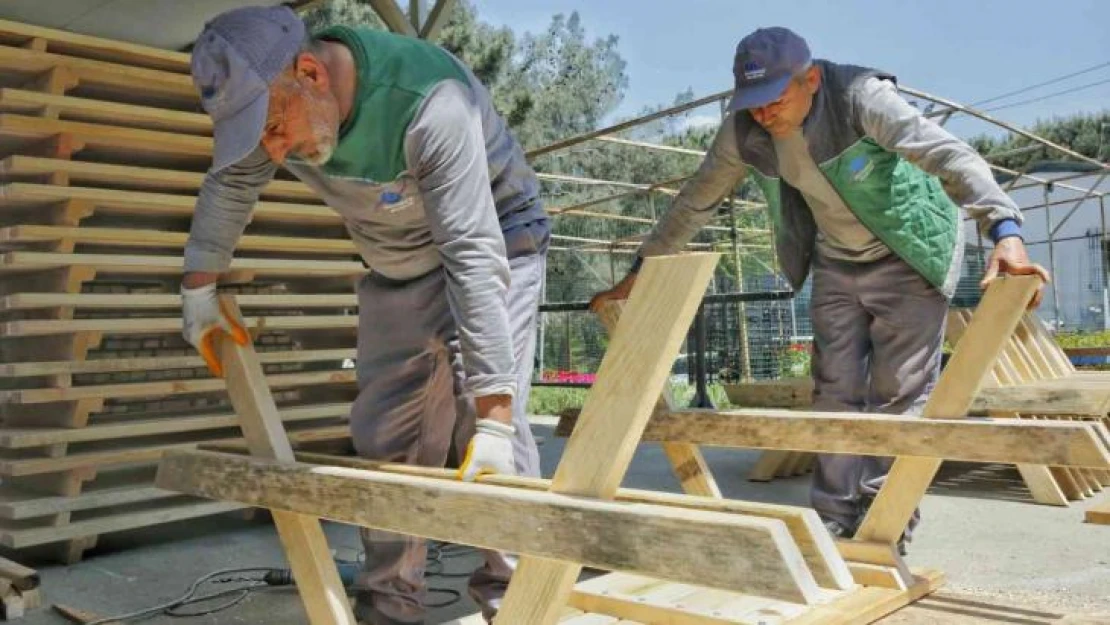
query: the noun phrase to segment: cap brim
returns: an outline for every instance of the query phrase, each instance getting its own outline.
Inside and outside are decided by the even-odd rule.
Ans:
[[[242,160],[260,145],[268,111],[268,91],[263,90],[258,96],[242,109],[233,115],[216,123],[213,129],[213,152],[212,171],[219,171]]]
[[[762,107],[775,101],[782,95],[791,79],[790,75],[755,86],[750,86],[735,90],[728,108],[729,111]]]

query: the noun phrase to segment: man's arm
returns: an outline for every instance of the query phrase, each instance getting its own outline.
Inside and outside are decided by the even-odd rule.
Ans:
[[[184,287],[194,288],[217,281],[218,275],[229,267],[237,243],[250,219],[251,213],[261,191],[272,178],[277,168],[260,146],[242,161],[219,172],[206,174],[199,193],[184,254]]]
[[[861,82],[853,95],[856,117],[864,133],[873,138],[883,147],[899,154],[925,171],[939,177],[947,194],[977,221],[982,232],[996,242],[1004,237],[1019,236],[1023,217],[1015,203],[996,183],[986,162],[974,149],[923,115],[900,96],[892,81],[870,78]]]
[[[479,111],[466,87],[455,81],[445,81],[428,96],[405,137],[408,162],[417,177],[426,215],[433,239],[439,250],[446,274],[448,300],[457,325],[466,378],[466,391],[475,397],[479,419],[489,417],[504,423],[511,422],[510,400],[516,391],[513,348],[506,302],[509,285],[509,267],[503,238],[491,190],[485,146]]]
[[[686,182],[674,200],[671,208],[659,221],[640,249],[638,258],[676,253],[682,249],[711,219],[717,206],[745,176],[746,170],[738,152],[733,113],[724,119],[711,146],[693,178]]]

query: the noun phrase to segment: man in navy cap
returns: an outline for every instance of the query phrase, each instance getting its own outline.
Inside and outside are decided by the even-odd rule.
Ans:
[[[358,252],[372,270],[359,282],[358,395],[350,414],[353,443],[360,455],[371,459],[444,467],[454,437],[462,458],[459,477],[468,480],[484,472],[539,476],[539,456],[525,413],[529,393],[538,308],[550,231],[535,175],[484,88],[467,67],[444,50],[425,41],[365,28],[333,27],[309,37],[301,20],[287,7],[249,8],[230,11],[211,20],[195,42],[191,71],[204,108],[214,121],[214,155],[198,197],[184,259],[183,296],[184,334],[218,376],[222,371],[212,341],[222,333],[244,343],[249,335],[221,311],[216,296],[216,279],[226,270],[260,192],[282,164],[341,215]],[[421,623],[424,615],[426,542],[421,538],[365,530],[366,570],[359,580],[355,613],[363,622],[378,625]],[[513,567],[511,556],[486,551],[486,563],[470,579],[470,593],[489,619],[495,614]]]
[[[1049,275],[1028,259],[1019,228],[1023,215],[996,183],[987,164],[973,149],[927,119],[898,95],[894,76],[877,70],[812,59],[805,40],[784,27],[755,30],[738,44],[734,62],[735,92],[728,113],[703,163],[644,242],[630,274],[610,290],[595,295],[592,308],[609,299],[628,297],[643,257],[679,252],[714,215],[717,205],[749,174],[760,185],[774,224],[776,252],[784,274],[796,291],[812,273],[813,367],[816,410],[919,413],[939,374],[948,301],[956,289],[964,245],[960,206],[966,210],[995,244],[982,285],[1001,273]],[[811,501],[833,536],[848,537],[855,533],[889,469],[890,458],[820,454],[811,489]],[[901,545],[918,521],[915,513]]]

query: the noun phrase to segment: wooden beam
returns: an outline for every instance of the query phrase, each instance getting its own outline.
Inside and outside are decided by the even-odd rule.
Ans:
[[[988,378],[995,362],[1042,282],[1035,276],[1004,276],[994,281],[987,289],[964,335],[956,346],[955,350],[923,410],[923,418],[959,418],[966,415],[974,399]],[[901,538],[914,511],[925,494],[942,462],[935,458],[901,456],[896,458],[884,484],[867,513],[854,538],[861,541],[895,543]]]
[[[456,3],[456,0],[437,0],[420,30],[420,38],[431,41],[435,39],[444,25],[446,24]]]
[[[788,601],[806,602],[812,595],[799,587],[795,570],[805,565],[791,561],[786,553],[794,544],[784,524],[779,520],[649,504],[615,502],[528,489],[367,470],[276,462],[237,455],[200,451],[168,452],[160,464],[156,484],[160,487],[212,499],[237,502],[292,513],[311,514],[339,522],[514,553],[530,554],[558,561],[572,561],[607,570],[629,570],[673,580],[735,590]]]
[[[368,2],[382,20],[391,31],[400,34],[413,37],[417,37],[417,33],[413,26],[398,5],[395,0],[368,0]]]
[[[657,413],[645,430],[643,441],[681,441],[712,446],[790,450],[869,455],[917,456],[976,462],[1025,463],[1110,468],[1110,450],[1104,441],[1107,428],[1098,422],[975,418],[955,419],[924,419],[912,416],[865,413],[836,413],[767,409],[745,409],[723,411],[687,409],[666,413]]]
[[[295,577],[310,622],[314,625],[357,625],[319,520],[314,516],[291,513],[279,509],[273,511],[273,519]],[[225,371],[228,393],[252,455],[285,463],[294,463],[293,450],[252,344],[241,346],[228,339],[219,344],[219,355]],[[222,308],[235,318],[242,318],[234,297],[225,295],[220,297]],[[242,482],[243,487],[256,488],[253,482]],[[160,466],[159,477],[164,474]]]
[[[692,321],[720,255],[714,254],[692,254],[682,256],[647,258],[598,370],[598,380],[587,397],[580,422],[568,441],[552,483],[552,492],[605,499],[614,497],[665,384],[674,359]],[[498,617],[501,622],[552,625],[565,605],[582,565],[526,556],[522,559],[511,580]],[[779,566],[783,561],[803,564],[793,569],[793,585],[808,604],[817,598],[817,586],[793,542],[783,545],[781,554],[767,554],[768,566]]]

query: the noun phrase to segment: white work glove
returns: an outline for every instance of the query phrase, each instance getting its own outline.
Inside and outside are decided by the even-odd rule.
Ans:
[[[475,434],[468,445],[465,457],[458,471],[458,479],[465,481],[474,481],[478,476],[493,473],[507,475],[515,475],[513,445],[514,427],[486,418],[477,421]]]
[[[213,283],[192,289],[182,286],[183,336],[199,352],[214,376],[223,377],[223,368],[219,358],[216,341],[218,336],[229,337],[238,344],[244,346],[250,342],[250,337],[246,329],[235,319],[223,309],[217,296],[216,284]]]

